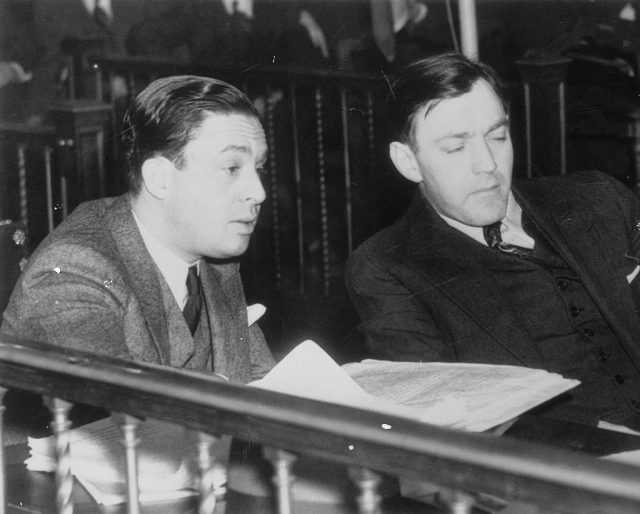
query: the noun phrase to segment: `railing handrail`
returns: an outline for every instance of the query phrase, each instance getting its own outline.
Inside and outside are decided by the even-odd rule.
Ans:
[[[100,406],[110,410],[177,423],[192,429],[217,434],[226,434],[269,446],[412,478],[419,478],[448,487],[497,495],[506,499],[526,501],[540,505],[575,508],[577,512],[637,512],[640,507],[640,469],[626,464],[604,461],[542,445],[484,434],[469,433],[433,426],[403,418],[301,398],[231,383],[205,374],[118,359],[4,336],[0,340],[0,384],[4,387],[22,389],[67,400]]]
[[[34,138],[43,139],[47,142],[54,139],[56,135],[55,127],[49,125],[33,124],[14,122],[0,121],[0,133],[5,137],[21,137],[31,142]]]
[[[218,74],[232,74],[238,76],[269,78],[280,77],[293,77],[300,82],[316,83],[320,81],[332,82],[336,81],[358,83],[382,83],[390,78],[383,72],[378,73],[358,72],[347,70],[331,68],[297,66],[273,64],[259,64],[249,65],[245,64],[209,65],[202,63],[190,63],[146,57],[95,57],[91,62],[93,67],[116,71],[131,71],[153,73],[161,75],[172,74],[181,74],[214,76]]]

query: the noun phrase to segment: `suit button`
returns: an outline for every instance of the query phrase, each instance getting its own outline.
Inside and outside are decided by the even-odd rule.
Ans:
[[[588,328],[584,328],[586,329],[583,329],[583,333],[589,337],[593,337],[595,335],[594,331]]]
[[[618,374],[615,377],[616,382],[620,384],[623,384],[624,382],[624,377],[622,375]]]
[[[566,291],[564,290],[568,289],[569,285],[568,281],[567,281],[563,279],[558,279],[557,282],[558,288],[562,291]]]
[[[570,315],[573,317],[577,317],[583,310],[582,308],[576,307],[574,306],[570,308]]]
[[[600,351],[599,353],[599,357],[602,362],[606,362],[608,360],[609,356],[610,355],[603,351]]]

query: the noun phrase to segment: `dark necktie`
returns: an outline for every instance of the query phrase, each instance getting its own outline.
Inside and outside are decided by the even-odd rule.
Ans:
[[[487,243],[490,248],[496,248],[502,252],[525,258],[532,254],[530,249],[506,243],[502,241],[501,232],[501,220],[490,225],[483,227],[483,233]]]
[[[187,288],[187,299],[183,311],[184,317],[192,335],[195,333],[199,321],[201,306],[200,283],[197,271],[197,265],[194,265],[189,268],[186,282]]]

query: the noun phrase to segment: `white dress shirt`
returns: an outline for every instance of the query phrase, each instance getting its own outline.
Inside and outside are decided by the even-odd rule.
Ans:
[[[133,215],[146,247],[154,261],[160,270],[180,308],[182,310],[186,302],[188,293],[186,283],[189,267],[194,264],[198,264],[198,274],[199,272],[199,261],[189,264],[178,257],[157,239],[141,222],[133,210],[132,211]]]

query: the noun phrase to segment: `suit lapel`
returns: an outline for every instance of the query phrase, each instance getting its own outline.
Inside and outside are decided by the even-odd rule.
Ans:
[[[162,364],[168,364],[169,354],[169,345],[167,323],[162,298],[162,292],[158,277],[159,272],[146,248],[132,214],[128,195],[122,195],[110,207],[106,223],[113,237],[129,276],[129,280],[135,295],[141,306],[145,320],[154,342]]]
[[[220,373],[233,380],[247,382],[251,377],[242,374],[243,370],[251,370],[250,354],[246,307],[239,299],[244,297],[234,264],[216,264],[208,263],[201,267],[201,278],[203,291],[210,328],[213,360],[213,371]]]
[[[537,351],[528,333],[521,328],[521,322],[508,302],[504,300],[498,291],[487,283],[477,279],[485,274],[471,250],[478,243],[446,224],[424,200],[418,189],[408,211],[407,240],[410,241],[409,259],[419,263],[428,283],[436,288],[454,303],[472,319],[502,347],[524,366],[539,367],[542,362],[542,357]]]
[[[564,260],[578,275],[596,305],[614,331],[624,331],[624,327],[631,327],[631,333],[618,334],[622,340],[629,340],[630,335],[640,333],[640,326],[631,290],[626,279],[627,270],[623,267],[614,267],[611,258],[605,253],[612,244],[609,240],[607,227],[594,218],[592,202],[587,199],[582,200],[578,197],[568,200],[571,196],[575,196],[575,191],[561,188],[546,188],[543,192],[535,182],[523,182],[514,187],[514,193],[523,209],[531,218],[539,230],[557,250]]]

